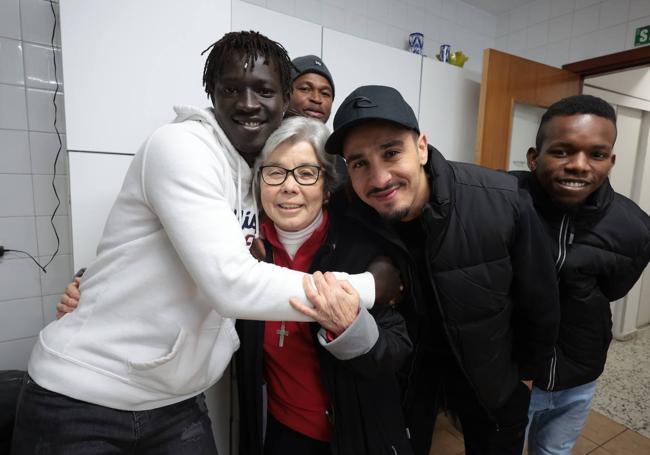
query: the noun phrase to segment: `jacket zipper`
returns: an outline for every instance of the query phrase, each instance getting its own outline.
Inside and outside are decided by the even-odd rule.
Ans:
[[[558,255],[555,262],[556,273],[559,281],[559,275],[561,270],[565,263],[568,251],[568,247],[573,243],[574,234],[571,229],[571,218],[566,214],[562,217],[558,239]],[[556,381],[557,351],[556,347],[554,347],[553,356],[550,363],[549,370],[549,376],[546,389],[550,391],[554,389]]]

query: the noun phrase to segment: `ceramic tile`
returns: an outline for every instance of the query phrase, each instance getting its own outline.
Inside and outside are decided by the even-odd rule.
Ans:
[[[589,7],[574,11],[574,14],[571,35],[574,36],[580,36],[595,30],[598,29],[600,9],[600,5],[594,5]]]
[[[316,0],[301,0],[296,3],[296,16],[300,18],[316,24],[321,24],[322,20],[322,5],[320,1]]]
[[[27,111],[30,131],[55,132],[54,122],[55,114],[54,106],[52,101],[55,91],[27,88]],[[58,93],[56,97],[57,110],[56,111],[56,126],[59,132],[64,133],[65,131],[64,99],[62,93]]]
[[[54,253],[57,246],[57,242],[55,233],[51,223],[51,216],[38,216],[36,219],[36,227],[38,247],[38,254],[41,256],[48,256]],[[70,239],[70,217],[66,216],[54,216],[54,225],[56,228],[56,233],[59,238],[59,254],[71,254]]]
[[[60,146],[59,139],[55,133],[29,132],[29,143],[31,158],[32,173],[49,175],[53,174],[54,162]],[[68,171],[66,143],[66,135],[62,134],[61,139],[62,144],[57,163],[56,173],[59,175],[66,175]]]
[[[530,3],[528,19],[528,24],[533,25],[547,20],[550,18],[551,0],[537,0]]]
[[[36,230],[34,217],[0,217],[0,244],[7,248],[20,250],[30,252],[33,256],[37,251]]]
[[[46,44],[51,44],[53,26],[55,22],[50,3],[42,0],[20,0],[20,16],[22,32],[22,39],[25,41]],[[57,25],[54,40],[55,45],[60,46],[60,28],[59,5],[54,3],[54,9],[57,19]]]
[[[267,0],[266,8],[283,13],[289,15],[295,16],[295,0]]]
[[[0,342],[16,339],[36,336],[43,326],[43,317],[41,296],[34,298],[4,301],[0,302],[0,312],[3,316],[0,320]]]
[[[47,295],[42,297],[43,313],[44,324],[46,325],[51,322],[56,320],[56,306],[59,301],[60,295],[64,292],[61,289],[61,293],[52,295]]]
[[[528,24],[528,9],[529,5],[523,5],[516,8],[510,12],[509,30],[511,33],[520,30],[525,29]]]
[[[52,175],[37,175],[33,175],[34,209],[36,215],[51,216],[57,204],[56,196],[52,184]],[[57,215],[67,215],[69,202],[68,193],[68,181],[66,176],[57,176],[54,179],[56,191],[60,200],[60,205],[57,210]]]
[[[23,174],[27,174],[31,173],[31,167],[29,151],[29,137],[27,131],[13,130],[0,130],[0,174],[6,173]]]
[[[569,38],[571,35],[572,15],[570,14],[562,16],[549,20],[549,42],[560,41]]]
[[[596,447],[597,449],[597,444],[581,436],[580,436],[577,441],[572,451],[572,455],[586,455],[592,452]]]
[[[25,88],[15,86],[0,84],[0,129],[12,129],[27,130],[27,114],[25,96]]]
[[[33,297],[39,297],[41,294],[40,279],[38,275],[42,273],[37,267],[32,260],[21,254],[11,252],[7,252],[4,257],[0,259],[0,301],[21,299]]]
[[[570,13],[574,11],[575,4],[575,0],[551,0],[550,18],[552,18],[564,15]]]
[[[61,56],[61,50],[57,49],[53,50],[51,47],[37,44],[25,43],[24,46],[25,62],[26,82],[28,87],[38,88],[55,91],[57,79],[59,84],[59,92],[63,91],[62,67]],[[53,52],[56,55],[57,63],[56,80],[55,75],[53,57]]]
[[[29,358],[34,345],[37,339],[35,336],[31,338],[28,338],[0,343],[0,369],[7,370],[11,369],[26,370]]]
[[[619,434],[626,430],[622,424],[617,423],[597,412],[592,411],[589,416],[587,422],[583,431],[582,436],[595,443],[601,445],[610,440]]]
[[[19,3],[19,0],[2,0],[0,3],[0,36],[17,39],[21,39]]]
[[[0,194],[3,195],[0,199],[0,213],[3,217],[26,216],[32,216],[35,214],[31,175],[15,174],[2,174],[0,178]]]
[[[19,85],[24,85],[23,54],[22,45],[20,41],[6,38],[0,38],[0,83]]]
[[[628,20],[635,20],[644,16],[650,16],[650,1],[646,0],[631,0],[630,5]]]
[[[57,255],[47,268],[48,274],[40,274],[42,293],[45,294],[54,294],[63,292],[66,286],[70,281],[73,274],[72,269],[72,255]],[[44,265],[50,260],[50,256],[39,256],[39,262]]]
[[[625,431],[602,446],[607,451],[614,455],[646,455],[650,453],[650,439],[646,438],[635,432],[628,430]]]
[[[627,21],[630,4],[630,0],[608,0],[600,5],[600,18],[599,23],[601,28],[604,28],[622,23]]]

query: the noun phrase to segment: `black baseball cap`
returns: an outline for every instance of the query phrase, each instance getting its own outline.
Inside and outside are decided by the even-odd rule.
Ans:
[[[325,149],[330,154],[342,154],[342,146],[345,136],[350,129],[366,121],[373,120],[383,120],[395,123],[420,133],[418,122],[413,110],[398,91],[392,87],[373,85],[358,87],[346,98],[336,112],[333,123],[334,130],[326,142]]]
[[[296,79],[304,74],[311,73],[316,73],[326,78],[332,88],[332,98],[334,95],[334,84],[332,76],[327,67],[320,57],[313,55],[299,56],[292,61],[294,68],[292,68],[292,83]]]

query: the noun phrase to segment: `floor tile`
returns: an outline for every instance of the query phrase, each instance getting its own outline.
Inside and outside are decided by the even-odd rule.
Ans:
[[[615,422],[599,413],[592,411],[589,416],[587,423],[581,435],[598,445],[602,445],[619,434],[625,431],[625,427],[622,425]]]
[[[606,450],[612,454],[617,455],[646,455],[650,453],[650,440],[635,432],[630,430],[627,430],[620,434],[602,446]]]
[[[577,441],[572,452],[572,455],[586,455],[598,447],[597,444],[581,436]]]

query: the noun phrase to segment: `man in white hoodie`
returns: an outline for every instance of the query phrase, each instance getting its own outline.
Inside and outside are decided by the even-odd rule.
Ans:
[[[215,109],[176,107],[177,120],[154,131],[136,155],[109,216],[95,262],[85,272],[79,309],[42,330],[30,359],[27,378],[18,406],[13,453],[78,453],[91,454],[116,453],[197,454],[216,453],[202,393],[220,378],[239,342],[232,318],[267,320],[308,320],[288,304],[291,297],[304,298],[303,274],[255,260],[247,249],[257,230],[257,211],[250,187],[252,176],[250,167],[270,133],[278,127],[287,106],[291,80],[289,57],[281,46],[256,32],[229,33],[213,45],[205,64],[203,82]],[[359,292],[360,297],[337,291],[337,298],[370,307],[375,299],[374,279],[368,273],[346,277]],[[317,286],[323,277],[315,276]]]

